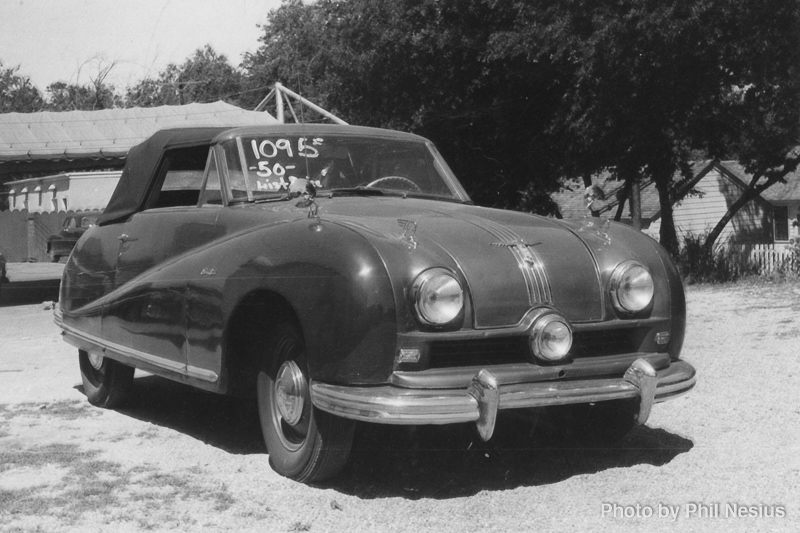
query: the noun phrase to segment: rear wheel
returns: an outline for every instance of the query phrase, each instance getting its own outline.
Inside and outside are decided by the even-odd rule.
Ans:
[[[79,349],[79,362],[84,390],[88,400],[93,405],[106,408],[112,408],[121,404],[126,397],[132,384],[135,368],[128,366],[106,357],[91,354]]]
[[[303,338],[297,329],[292,323],[283,323],[274,328],[269,343],[269,358],[262,366],[257,379],[257,394],[259,417],[263,435],[268,451],[272,468],[281,475],[303,482],[317,482],[334,476],[339,473],[346,463],[351,448],[355,423],[317,409],[311,403]]]

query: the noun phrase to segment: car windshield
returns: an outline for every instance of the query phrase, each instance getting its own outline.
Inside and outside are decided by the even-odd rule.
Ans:
[[[320,192],[359,193],[363,191],[378,194],[398,194],[468,201],[468,197],[432,145],[424,141],[345,135],[303,136],[298,135],[256,135],[239,137],[221,143],[227,169],[228,193],[232,200],[254,201],[285,196],[292,182],[298,179],[307,179]]]

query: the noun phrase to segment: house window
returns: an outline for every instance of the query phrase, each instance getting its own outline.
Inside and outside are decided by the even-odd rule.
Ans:
[[[774,206],[774,240],[779,241],[784,241],[788,240],[789,236],[788,213],[788,206]]]

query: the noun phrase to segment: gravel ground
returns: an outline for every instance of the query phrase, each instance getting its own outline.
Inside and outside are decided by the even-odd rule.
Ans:
[[[206,394],[148,375],[137,376],[136,394],[129,407],[114,411],[92,408],[83,397],[75,350],[61,341],[50,312],[42,304],[0,308],[0,531],[370,531],[675,531],[800,531],[800,475],[798,353],[800,342],[800,284],[688,287],[689,325],[683,354],[699,371],[699,385],[687,396],[655,407],[647,426],[637,428],[618,445],[610,448],[584,448],[549,438],[546,423],[535,426],[524,418],[506,418],[490,443],[481,443],[470,427],[418,428],[359,426],[351,461],[339,479],[309,487],[280,477],[270,470],[251,404]]]

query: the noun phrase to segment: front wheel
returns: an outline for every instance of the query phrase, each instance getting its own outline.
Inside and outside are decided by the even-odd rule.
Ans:
[[[297,328],[289,323],[282,323],[273,330],[269,344],[269,356],[262,366],[257,379],[257,395],[260,424],[269,455],[272,468],[281,475],[302,482],[317,482],[334,476],[339,473],[346,463],[351,449],[355,423],[317,409],[311,402],[303,339]]]
[[[106,357],[91,354],[79,349],[79,362],[84,390],[88,400],[91,404],[99,407],[110,408],[116,407],[124,401],[132,384],[135,368],[128,366]]]

